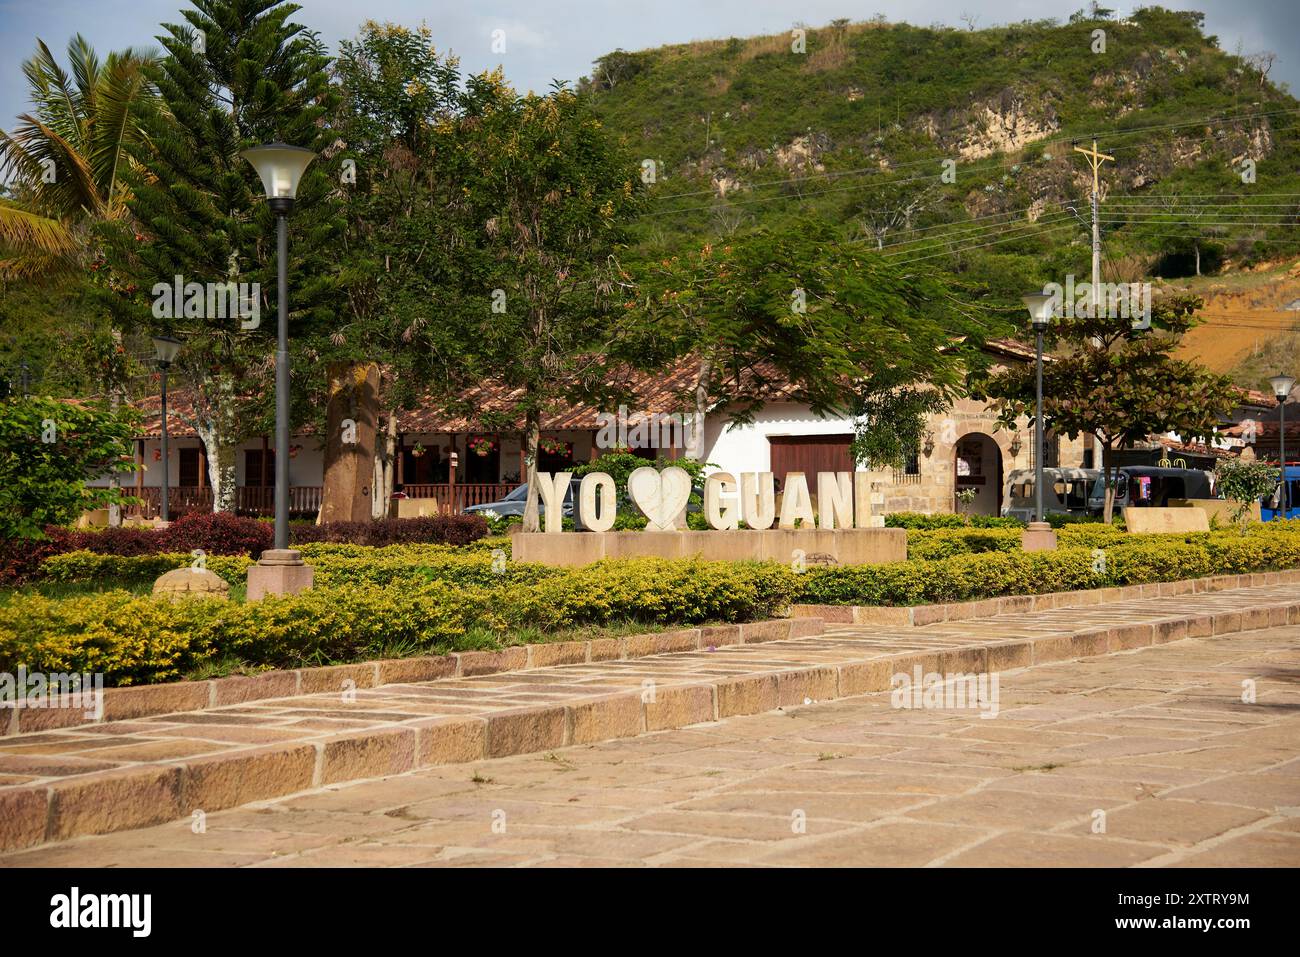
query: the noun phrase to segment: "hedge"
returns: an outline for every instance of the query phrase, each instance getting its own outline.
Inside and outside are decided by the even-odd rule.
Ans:
[[[468,548],[440,545],[404,545],[377,547],[327,543],[308,544],[300,547],[305,559],[313,566],[317,586],[328,587],[344,584],[384,585],[400,580],[442,580],[462,584],[496,585],[505,582],[532,581],[561,569],[507,562],[503,566],[494,562],[492,551],[498,548],[509,556],[509,541],[496,544],[493,550],[477,547]],[[102,582],[125,586],[148,584],[168,570],[191,566],[194,560],[189,554],[171,553],[131,556],[103,555],[82,550],[46,558],[41,564],[39,580],[66,583]],[[230,583],[245,582],[251,557],[208,555],[204,566]]]
[[[210,555],[234,555],[255,556],[271,546],[274,532],[267,523],[223,513],[191,513],[178,519],[167,528],[115,528],[77,530],[52,526],[45,529],[45,538],[37,540],[6,540],[0,543],[0,586],[21,584],[38,575],[42,561],[50,556],[76,551],[87,551],[105,555],[137,556],[184,552],[201,549]]]
[[[971,528],[1023,528],[1025,523],[1017,519],[1008,517],[943,513],[894,512],[885,515],[885,527],[913,530],[925,530]]]
[[[708,621],[746,621],[772,617],[789,604],[796,586],[794,572],[774,563],[674,562],[654,558],[603,562],[580,569],[561,569],[535,582],[496,583],[494,587],[414,579],[382,586],[343,584],[249,604],[203,599],[168,602],[119,590],[56,600],[33,594],[18,595],[0,609],[0,671],[11,671],[24,664],[29,670],[102,672],[110,685],[172,680],[215,658],[231,656],[255,666],[285,667],[376,657],[395,647],[429,653],[461,649],[470,628],[489,629],[502,635],[517,627],[548,630],[623,622],[693,624]]]
[[[186,553],[198,548],[210,555],[241,555],[255,558],[273,544],[273,526],[265,521],[228,514],[191,512],[177,519],[167,528],[114,528],[77,530],[57,527],[46,527],[43,540],[0,540],[0,586],[20,585],[39,576],[41,563],[49,556],[79,551],[126,557]],[[469,547],[487,540],[488,524],[478,516],[465,515],[386,520],[377,522],[341,522],[318,526],[291,522],[291,539],[305,550],[317,543],[350,544],[362,547],[407,543],[422,543]]]
[[[63,583],[85,583],[98,582],[129,586],[148,583],[170,570],[192,566],[195,559],[188,553],[163,553],[133,556],[106,555],[83,550],[48,557],[42,562],[40,568],[40,580]],[[245,556],[209,555],[204,560],[204,566],[231,584],[246,581],[247,569],[254,560]]]
[[[489,535],[489,524],[482,516],[471,514],[457,514],[361,522],[333,522],[320,525],[303,524],[291,526],[291,541],[296,545],[317,542],[348,543],[366,546],[383,546],[407,543],[432,543],[452,545],[465,545]]]
[[[1098,552],[1098,546],[1065,545],[1052,552],[992,551],[976,554],[961,554],[935,560],[916,560],[876,565],[811,568],[801,576],[797,601],[815,604],[904,605],[957,602],[1013,594],[1031,594],[1178,580],[1224,574],[1237,574],[1300,567],[1300,535],[1292,530],[1243,535],[1235,532],[1129,537],[1122,537]]]
[[[1033,594],[1300,567],[1300,522],[1250,531],[1116,538],[1099,553],[1089,544],[1068,544],[1051,553],[1001,550],[866,566],[815,567],[801,573],[778,563],[679,561],[657,559],[609,560],[578,569],[512,563],[494,570],[490,550],[407,545],[357,552],[353,546],[311,545],[320,587],[301,594],[248,604],[197,599],[173,603],[118,590],[59,600],[19,593],[0,609],[0,671],[13,671],[20,664],[37,671],[101,671],[111,685],[173,679],[214,658],[232,656],[255,666],[288,666],[375,657],[394,647],[432,653],[481,645],[484,629],[503,637],[523,628],[552,632],[577,626],[630,622],[661,624],[754,620],[774,616],[791,603],[897,605],[956,602],[1010,594]],[[46,560],[52,574],[111,580],[129,568],[138,573],[189,564],[189,555],[107,556],[83,553]],[[219,574],[242,577],[248,558],[208,556],[209,567]]]

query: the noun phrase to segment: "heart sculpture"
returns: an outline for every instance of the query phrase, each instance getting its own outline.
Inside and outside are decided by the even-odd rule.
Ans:
[[[628,491],[632,500],[648,518],[648,529],[659,530],[672,530],[675,526],[675,519],[687,505],[691,491],[691,479],[689,473],[679,467],[669,467],[661,472],[651,467],[640,467],[631,473],[628,480]]]

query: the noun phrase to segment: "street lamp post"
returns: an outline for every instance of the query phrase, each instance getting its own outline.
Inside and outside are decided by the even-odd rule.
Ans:
[[[160,510],[161,520],[165,523],[170,522],[169,499],[169,466],[167,393],[169,368],[176,359],[182,344],[180,340],[167,336],[155,336],[152,341],[155,351],[155,358],[161,373],[160,402],[161,426],[161,449],[162,473],[160,497]]]
[[[1279,404],[1279,466],[1280,486],[1278,500],[1280,516],[1285,520],[1288,516],[1288,503],[1285,448],[1285,404],[1295,384],[1295,378],[1284,374],[1280,374],[1269,379]]]
[[[287,219],[293,207],[299,182],[316,154],[307,149],[276,142],[244,150],[241,154],[254,168],[262,181],[269,205],[277,220],[277,304],[278,312],[276,370],[276,422],[274,555],[263,554],[261,565],[282,570],[255,585],[251,568],[249,598],[254,599],[266,593],[294,592],[310,586],[310,570],[302,574],[283,571],[288,567],[305,568],[297,552],[289,550],[289,455],[290,433],[289,412],[290,388],[288,346],[288,289],[287,270],[288,248]]]
[[[1035,453],[1034,458],[1035,520],[1028,525],[1022,536],[1022,547],[1026,550],[1055,550],[1057,538],[1044,518],[1043,497],[1044,474],[1043,463],[1044,450],[1043,405],[1043,340],[1050,321],[1054,303],[1053,295],[1044,291],[1023,295],[1022,300],[1029,312],[1036,340],[1035,359],[1036,385],[1036,397],[1034,431]]]

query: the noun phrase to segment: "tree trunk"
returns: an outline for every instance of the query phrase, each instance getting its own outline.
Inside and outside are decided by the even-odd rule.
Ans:
[[[524,532],[541,532],[539,516],[539,492],[537,484],[537,454],[540,435],[540,414],[534,409],[530,409],[526,415],[524,441],[526,476],[528,490],[522,526]]]
[[[1194,243],[1195,259],[1195,268],[1196,276],[1201,277],[1201,257],[1199,243]]]
[[[375,363],[334,363],[329,366],[328,400],[326,426],[322,500],[318,523],[334,521],[367,521],[373,512],[372,492],[376,436],[379,371]]]
[[[236,470],[237,444],[228,441],[227,434],[223,433],[215,421],[199,418],[192,424],[205,449],[209,481],[212,491],[214,512],[234,512],[236,505]]]
[[[689,436],[684,433],[683,437],[687,444],[688,457],[700,462],[704,457],[703,436],[705,417],[708,405],[708,394],[710,385],[712,364],[710,360],[702,359],[698,371],[694,389],[694,418]],[[694,449],[689,448],[693,443]]]
[[[373,491],[371,517],[376,520],[387,518],[391,510],[395,481],[395,465],[397,452],[398,421],[396,412],[388,414],[382,441],[376,441],[372,487]]]
[[[122,399],[121,382],[113,382],[109,390],[109,399],[110,407],[115,415],[120,407]],[[108,527],[120,527],[122,523],[121,505],[113,503],[108,506]],[[115,472],[109,476],[109,489],[115,492],[119,492],[121,487],[119,475]],[[113,329],[111,334],[115,345],[120,347],[122,339],[121,330]]]
[[[1113,451],[1110,442],[1101,442],[1102,456],[1102,474],[1104,481],[1104,495],[1103,518],[1104,523],[1108,525],[1112,523],[1118,469],[1112,465],[1112,457]]]

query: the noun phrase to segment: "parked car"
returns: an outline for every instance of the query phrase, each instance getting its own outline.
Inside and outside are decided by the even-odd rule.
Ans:
[[[1287,490],[1287,501],[1286,518],[1293,518],[1300,517],[1300,466],[1292,466],[1288,465],[1285,470]],[[1272,496],[1265,498],[1261,504],[1261,520],[1266,521],[1282,517],[1278,494],[1282,483],[1278,483]]]
[[[468,514],[491,512],[500,517],[523,516],[528,496],[528,484],[524,482],[499,501],[471,506],[464,510]],[[574,493],[579,481],[575,479],[570,484],[565,494],[562,510],[563,517],[573,517]],[[539,499],[539,511],[543,507]]]
[[[1213,489],[1211,473],[1195,469],[1171,468],[1148,466],[1124,466],[1118,470],[1115,489],[1114,508],[1137,507],[1167,507],[1172,499],[1207,499],[1217,497]],[[1099,516],[1104,511],[1105,478],[1099,476],[1088,498],[1088,511]]]
[[[1044,516],[1055,514],[1087,515],[1089,494],[1101,473],[1098,469],[1066,468],[1047,468],[1043,469],[1045,482],[1043,501]],[[1035,474],[1033,469],[1013,470],[1009,475],[1002,515],[1028,522],[1035,519]]]
[[[522,518],[526,504],[528,492],[528,483],[523,483],[499,501],[472,506],[465,509],[466,514],[490,512],[501,518],[516,516]],[[563,502],[562,517],[574,519],[577,530],[585,530],[575,513],[574,497],[582,480],[575,476],[571,481]],[[702,510],[703,482],[694,486],[686,508],[687,512],[698,512]],[[620,489],[617,495],[617,507],[620,513],[640,514],[628,497],[625,489]],[[539,511],[544,509],[539,500]]]

